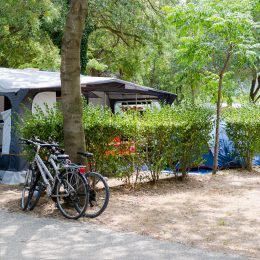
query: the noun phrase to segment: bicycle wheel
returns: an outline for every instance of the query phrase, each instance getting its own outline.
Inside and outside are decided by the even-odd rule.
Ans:
[[[37,181],[36,180],[34,189],[32,189],[32,191],[30,199],[28,206],[29,211],[30,210],[33,210],[37,204],[40,198],[42,193],[45,189],[45,188],[41,182]]]
[[[98,173],[94,172],[89,172],[85,174],[89,188],[89,205],[85,214],[85,216],[90,218],[94,218],[98,216],[103,213],[107,206],[109,201],[109,187],[106,181],[102,175]]]
[[[88,188],[86,180],[82,175],[76,172],[72,171],[70,172],[66,172],[60,175],[60,180],[57,180],[56,186],[56,190],[55,194],[57,206],[58,208],[65,217],[71,219],[77,219],[85,214],[88,204],[88,200],[89,196],[88,192]]]
[[[28,169],[26,174],[24,187],[22,192],[21,207],[23,210],[30,209],[28,210],[33,210],[38,202],[42,192],[43,191],[43,187],[39,181],[40,179],[40,173],[38,169],[35,170],[31,164]]]
[[[32,169],[32,178],[31,187],[29,191],[28,202],[28,206],[26,207],[30,210],[33,210],[37,204],[39,200],[44,189],[44,187],[41,182],[40,179],[41,175],[37,167],[36,169]]]
[[[21,206],[22,210],[26,210],[28,206],[29,202],[29,192],[32,185],[32,165],[30,164],[25,176],[25,180],[23,190],[22,189]]]

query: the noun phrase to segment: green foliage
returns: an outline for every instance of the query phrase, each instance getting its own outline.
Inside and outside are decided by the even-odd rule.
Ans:
[[[83,118],[87,150],[94,154],[93,162],[96,170],[105,175],[109,175],[126,178],[128,183],[134,171],[140,172],[140,167],[146,164],[149,170],[150,178],[154,181],[158,180],[160,172],[168,165],[174,169],[177,162],[180,162],[181,169],[184,177],[189,166],[197,166],[201,161],[202,154],[206,151],[212,124],[211,123],[211,112],[205,109],[193,107],[185,107],[173,108],[169,106],[163,106],[161,110],[146,110],[142,115],[138,113],[131,111],[122,115],[112,113],[108,108],[96,107],[84,104]],[[40,109],[33,116],[28,110],[21,120],[19,129],[20,135],[26,138],[38,138],[47,141],[57,141],[62,144],[63,142],[62,125],[62,117],[60,111],[56,109],[49,109],[47,113],[43,113]]]
[[[176,79],[179,85],[183,84],[190,87],[193,98],[199,94],[204,101],[216,101],[216,92],[221,72],[225,76],[223,84],[223,97],[230,103],[235,95],[234,86],[234,82],[239,69],[243,66],[245,62],[252,63],[257,59],[257,42],[254,32],[258,25],[254,20],[252,15],[252,11],[255,1],[235,1],[219,0],[209,1],[201,0],[192,2],[185,5],[181,4],[174,7],[168,7],[164,10],[169,14],[168,21],[175,30],[179,39],[175,49],[175,61],[178,65],[180,69],[176,75]],[[231,58],[226,66],[225,63],[229,52],[231,52]]]
[[[186,5],[183,1],[165,0],[161,1],[151,0],[130,1],[100,0],[96,1],[90,0],[88,4],[89,11],[82,43],[81,60],[82,72],[90,75],[101,76],[113,76],[145,85],[170,91],[178,94],[177,103],[184,99],[216,103],[216,92],[219,74],[228,44],[232,43],[234,47],[229,72],[224,78],[223,99],[230,103],[246,91],[238,91],[238,85],[250,85],[252,75],[259,71],[259,0],[234,1],[222,0],[207,1],[203,0],[186,1]],[[57,0],[47,0],[37,1],[33,0],[23,1],[6,0],[0,7],[0,66],[7,67],[34,67],[49,70],[59,69],[60,59],[59,55],[65,20],[68,9],[69,1]]]
[[[27,139],[37,139],[45,141],[52,143],[53,142],[57,142],[61,145],[63,145],[63,121],[62,114],[58,107],[50,108],[46,105],[44,110],[39,107],[36,107],[36,112],[32,113],[28,108],[24,107],[23,108],[24,113],[22,117],[16,115],[14,116],[15,128],[16,134],[20,137]],[[22,151],[23,155],[30,161],[35,157],[35,151],[33,146],[22,145]],[[41,152],[43,156],[43,159],[47,151],[42,150]]]
[[[83,117],[83,121],[85,132],[86,145],[86,149],[94,154],[94,163],[98,172],[109,174],[115,174],[116,168],[114,157],[115,153],[114,147],[112,143],[114,138],[119,135],[120,131],[116,123],[115,118],[111,111],[107,109],[100,107],[95,108],[95,107],[90,105],[84,107]]]
[[[174,151],[180,163],[180,167],[183,173],[191,166],[199,166],[202,162],[202,156],[208,149],[208,143],[210,139],[210,134],[212,130],[213,123],[212,116],[212,111],[204,108],[190,106],[186,107],[180,107],[174,110],[175,114],[172,118],[178,118],[179,124],[176,134],[177,138],[172,140],[171,148],[172,146]]]
[[[104,71],[107,69],[107,65],[100,63],[98,60],[94,59],[90,59],[88,62],[87,68],[90,70],[93,69],[97,71],[103,72]]]
[[[59,107],[49,108],[46,105],[46,112],[42,109],[40,107],[36,107],[35,113],[33,113],[28,109],[24,107],[24,115],[16,121],[16,130],[21,137],[28,139],[38,139],[49,142],[57,142],[62,145],[63,143],[63,119],[61,111],[57,108]]]
[[[226,123],[226,130],[229,138],[233,143],[235,148],[238,152],[240,156],[243,160],[245,168],[252,171],[252,160],[254,156],[260,154],[260,140],[259,136],[260,130],[260,107],[255,105],[250,105],[235,109],[233,108],[226,109],[224,112],[224,119]]]
[[[94,26],[94,28],[89,37],[88,50],[88,55],[89,59],[96,59],[101,63],[107,65],[107,70],[103,73],[112,75],[111,74],[126,80],[142,80],[140,75],[143,71],[141,65],[147,57],[144,46],[150,44],[152,42],[155,44],[154,38],[158,38],[157,30],[163,19],[160,16],[160,4],[156,1],[136,1],[132,0],[128,1],[124,0],[117,1],[106,0],[104,1],[89,1],[89,10],[90,18]],[[98,73],[100,76],[100,71],[96,71],[88,67],[88,72],[93,74]]]
[[[16,1],[8,0],[1,4],[0,13],[0,66],[11,67],[36,67],[42,69],[57,69],[59,66],[59,51],[53,44],[50,38],[42,28],[43,24],[49,25],[53,19],[59,15],[59,10],[54,6],[50,0],[37,1],[33,0],[24,1],[20,0]]]

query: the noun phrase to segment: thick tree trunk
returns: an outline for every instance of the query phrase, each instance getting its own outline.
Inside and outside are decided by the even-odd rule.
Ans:
[[[229,61],[231,57],[233,46],[234,45],[230,45],[228,50],[227,52],[226,59],[224,63],[224,65],[219,74],[218,93],[217,107],[216,110],[217,110],[216,117],[216,123],[215,128],[216,126],[215,135],[215,140],[214,153],[213,170],[212,175],[216,174],[218,169],[218,160],[219,140],[219,135],[220,123],[221,105],[222,101],[221,100],[222,94],[223,78],[227,69]]]
[[[62,105],[64,120],[63,119],[64,127],[64,143],[66,152],[69,154],[71,159],[76,162],[80,159],[77,154],[78,151],[85,151],[85,138],[82,119],[82,105],[80,81],[80,49],[82,34],[84,27],[87,8],[87,0],[70,0],[70,7],[65,26],[64,35],[62,40],[61,59],[61,81]]]

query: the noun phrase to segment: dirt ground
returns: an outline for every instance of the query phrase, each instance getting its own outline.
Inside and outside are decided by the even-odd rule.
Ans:
[[[147,183],[140,183],[136,190],[132,190],[120,185],[116,185],[112,179],[108,181],[111,187],[111,196],[108,208],[102,215],[95,219],[79,219],[84,224],[93,223],[105,226],[115,230],[130,231],[160,239],[178,242],[189,245],[220,251],[231,252],[259,259],[260,253],[260,167],[251,173],[240,170],[232,170],[220,172],[217,176],[205,175],[191,175],[185,182],[177,181],[173,178],[167,178],[154,185]],[[0,185],[0,208],[21,212],[20,207],[20,186]],[[45,197],[40,199],[39,203],[33,212],[26,212],[23,214],[31,214],[40,217],[52,217],[63,218],[50,199]]]

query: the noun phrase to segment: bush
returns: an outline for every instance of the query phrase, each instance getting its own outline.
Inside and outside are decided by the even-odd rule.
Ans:
[[[86,149],[94,154],[92,163],[94,163],[96,170],[105,175],[113,175],[122,176],[127,173],[127,168],[129,168],[129,162],[131,156],[127,152],[129,149],[129,143],[123,142],[125,140],[133,140],[134,128],[135,125],[132,117],[125,114],[124,116],[119,116],[114,114],[107,108],[99,107],[95,107],[92,105],[84,105],[83,120],[85,132]]]
[[[36,107],[36,111],[33,115],[32,112],[26,108],[24,108],[24,115],[18,118],[18,121],[16,121],[16,130],[20,136],[24,138],[31,139],[37,139],[44,140],[48,142],[58,142],[62,147],[63,143],[63,119],[61,111],[58,107],[50,108],[46,107],[46,113],[40,107]]]
[[[260,130],[260,107],[252,104],[241,108],[229,108],[224,111],[223,116],[224,114],[224,119],[226,123],[226,128],[227,134],[229,138],[233,143],[235,148],[238,152],[242,160],[243,165],[247,170],[252,171],[252,161],[255,155],[260,154],[260,140],[259,136]]]
[[[205,152],[208,152],[208,143],[210,139],[210,134],[212,130],[213,123],[212,116],[212,112],[208,109],[197,107],[180,107],[174,110],[172,118],[178,122],[172,125],[172,136],[175,136],[171,140],[170,144],[173,148],[173,153],[176,159],[179,163],[179,167],[184,177],[186,176],[186,172],[192,167],[196,167],[200,165],[203,161],[202,157]]]
[[[95,154],[94,159],[97,170],[105,174],[114,175],[127,178],[128,182],[135,169],[137,176],[141,168],[145,163],[149,170],[151,180],[158,181],[160,172],[168,165],[173,169],[178,161],[184,178],[187,170],[191,166],[196,166],[200,164],[202,160],[202,156],[208,148],[207,144],[209,140],[212,126],[211,113],[208,109],[182,107],[173,109],[171,106],[163,106],[161,110],[154,109],[145,111],[143,115],[133,112],[125,113],[122,115],[114,115],[109,109],[90,106],[86,106],[84,110],[84,124],[87,149]],[[116,136],[121,142],[117,144],[113,143]],[[134,153],[128,151],[134,146]]]
[[[158,181],[160,172],[167,166],[174,170],[177,162],[185,178],[187,169],[192,166],[197,166],[202,160],[202,155],[208,148],[207,144],[209,140],[212,126],[211,113],[209,110],[196,107],[183,107],[173,108],[169,106],[164,106],[159,110],[153,109],[147,110],[141,115],[140,113],[131,111],[122,115],[112,113],[108,108],[96,107],[84,104],[83,119],[85,133],[86,147],[88,151],[94,154],[93,162],[97,171],[105,175],[110,175],[125,178],[129,184],[133,172],[136,172],[136,181],[139,176],[140,170],[143,165],[147,166],[150,174],[149,178],[154,181]],[[46,115],[40,109],[33,115],[27,111],[21,122],[22,127],[19,127],[20,133],[25,138],[37,138],[48,141],[57,141],[63,145],[62,120],[62,115],[58,108],[48,110]]]
[[[32,114],[32,113],[28,108],[24,107],[23,108],[24,113],[22,117],[15,115],[14,119],[15,123],[15,130],[18,136],[28,139],[38,139],[43,140],[49,142],[58,142],[63,147],[63,120],[61,111],[56,107],[51,109],[46,106],[46,113],[39,107],[36,108],[36,113]],[[35,151],[33,147],[24,145],[23,147],[23,154],[28,160],[32,160],[35,154]],[[44,154],[47,151],[43,151]]]

